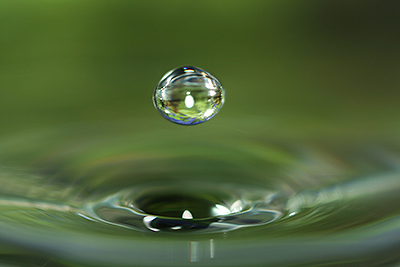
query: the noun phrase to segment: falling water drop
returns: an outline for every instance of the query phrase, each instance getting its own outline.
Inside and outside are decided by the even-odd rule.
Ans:
[[[182,125],[195,125],[207,121],[217,114],[224,102],[225,93],[219,81],[209,73],[199,68],[185,66],[187,67],[180,67],[165,74],[155,89],[153,95],[153,103],[160,114],[170,121]]]

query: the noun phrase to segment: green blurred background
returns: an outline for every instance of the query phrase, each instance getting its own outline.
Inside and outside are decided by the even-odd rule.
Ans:
[[[6,135],[34,128],[60,125],[72,122],[109,121],[123,120],[137,127],[156,127],[186,131],[198,129],[209,131],[221,127],[228,130],[281,135],[291,133],[307,135],[311,132],[334,135],[342,133],[398,133],[400,69],[400,1],[362,1],[358,0],[316,1],[303,0],[289,1],[274,0],[268,1],[178,1],[28,0],[2,0],[0,6],[0,133]],[[163,74],[171,69],[183,65],[194,65],[209,71],[222,82],[227,94],[225,105],[214,119],[200,126],[184,127],[167,122],[155,110],[151,101],[152,91]]]

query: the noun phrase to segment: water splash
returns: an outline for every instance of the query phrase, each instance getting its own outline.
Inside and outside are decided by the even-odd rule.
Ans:
[[[123,191],[93,204],[89,204],[85,206],[86,213],[93,218],[108,223],[139,231],[168,232],[188,232],[192,234],[200,234],[231,231],[239,228],[264,225],[280,218],[284,211],[283,203],[271,205],[272,199],[277,198],[277,194],[256,188],[245,188],[235,184],[212,183],[212,184],[190,181],[177,184],[169,184],[155,189],[144,186]]]

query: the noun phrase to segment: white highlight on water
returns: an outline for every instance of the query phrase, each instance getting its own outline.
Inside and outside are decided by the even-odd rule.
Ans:
[[[214,257],[214,239],[210,239],[210,258],[213,259]]]
[[[213,206],[212,213],[214,216],[227,215],[231,213],[231,211],[227,208],[219,204],[216,204],[214,208]]]
[[[239,200],[235,201],[231,206],[230,209],[232,213],[236,213],[242,211],[243,208],[243,204],[241,200]]]
[[[190,262],[196,262],[198,261],[199,243],[195,241],[191,241],[190,244]]]
[[[182,215],[182,219],[193,219],[193,216],[189,210],[185,210]]]
[[[151,227],[150,223],[155,219],[158,217],[155,216],[147,216],[143,218],[143,224],[149,229],[156,232],[160,231],[159,229]]]

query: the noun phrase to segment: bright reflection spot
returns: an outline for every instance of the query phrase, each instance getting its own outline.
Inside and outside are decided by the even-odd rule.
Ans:
[[[182,215],[182,218],[185,219],[193,219],[193,216],[189,210],[185,210]]]
[[[214,258],[214,239],[210,239],[210,258]]]
[[[296,214],[296,212],[293,212],[288,215],[291,216],[292,216]]]
[[[211,96],[215,96],[216,95],[216,91],[212,90],[210,91],[209,92],[210,97]]]
[[[191,95],[187,95],[185,98],[185,104],[187,108],[192,108],[194,105],[194,99]]]
[[[198,260],[199,247],[199,243],[194,241],[190,242],[190,262],[197,262]]]
[[[211,116],[214,111],[213,109],[209,109],[204,113],[204,117],[208,117]]]
[[[230,208],[232,213],[236,213],[242,211],[242,207],[243,205],[241,201],[242,200],[238,200],[236,201],[232,204]]]
[[[215,89],[215,87],[211,80],[207,80],[204,85],[205,85],[205,87],[212,90],[213,89]]]
[[[185,67],[183,68],[185,73],[192,72],[196,72],[192,69],[188,68]]]
[[[80,213],[78,213],[76,214],[86,219],[91,221],[95,221],[95,220],[87,216]]]
[[[231,211],[227,208],[221,205],[217,204],[216,204],[214,208],[213,206],[212,212],[214,216],[225,215],[227,215],[231,213]]]
[[[143,224],[149,229],[156,232],[160,231],[159,229],[155,228],[153,228],[150,224],[153,220],[157,218],[156,216],[147,216],[143,218]]]

